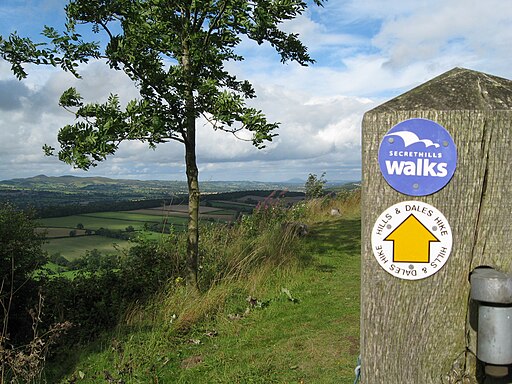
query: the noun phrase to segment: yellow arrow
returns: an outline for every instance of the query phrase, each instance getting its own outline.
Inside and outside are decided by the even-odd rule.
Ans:
[[[440,242],[412,213],[383,240],[386,241],[393,241],[393,262],[407,262],[428,263],[430,260],[430,242]]]

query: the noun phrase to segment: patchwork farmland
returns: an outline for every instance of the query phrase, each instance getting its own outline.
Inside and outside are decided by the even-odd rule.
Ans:
[[[110,253],[116,250],[129,247],[130,243],[127,239],[136,236],[142,236],[146,238],[157,239],[164,233],[169,231],[171,227],[175,230],[185,230],[187,225],[188,205],[168,205],[159,207],[126,211],[99,212],[52,218],[41,219],[39,231],[46,233],[47,242],[45,248],[49,255],[59,253],[67,259],[72,260],[76,259],[95,249],[103,253]],[[230,222],[236,219],[240,211],[237,203],[224,201],[219,203],[219,207],[200,206],[200,219],[218,222]],[[251,210],[254,206],[243,204],[246,208]]]
[[[131,204],[132,209],[119,210],[115,205],[112,211],[105,211],[102,206],[98,211],[78,209],[75,214],[57,217],[48,216],[39,220],[40,226],[38,230],[45,233],[47,241],[45,248],[49,256],[59,256],[53,260],[60,258],[61,262],[78,260],[89,252],[96,250],[105,255],[129,248],[133,244],[129,241],[137,237],[152,240],[159,240],[163,234],[173,231],[185,231],[187,227],[188,215],[188,204],[184,203],[148,207],[147,204]],[[228,192],[210,194],[206,193],[201,196],[200,220],[221,223],[228,223],[236,220],[243,214],[250,214],[258,204],[283,204],[287,206],[293,205],[304,198],[304,194],[299,192],[259,190]]]

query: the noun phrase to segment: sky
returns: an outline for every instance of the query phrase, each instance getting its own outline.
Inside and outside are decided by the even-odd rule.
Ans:
[[[512,79],[511,51],[512,45],[512,1],[494,0],[329,0],[322,9],[313,5],[303,15],[282,25],[286,31],[299,34],[316,63],[307,67],[292,63],[282,64],[272,48],[243,42],[239,51],[246,59],[240,63],[227,63],[226,68],[241,79],[249,79],[259,96],[249,104],[262,110],[270,121],[279,122],[278,136],[262,151],[224,132],[214,131],[204,120],[198,120],[197,150],[200,181],[242,180],[269,181],[305,180],[310,173],[324,176],[329,181],[361,179],[361,121],[365,112],[455,67],[462,67]],[[185,180],[184,150],[182,144],[174,142],[160,144],[155,151],[141,142],[124,142],[116,154],[88,171],[77,170],[53,157],[46,157],[41,148],[45,143],[58,148],[57,135],[60,127],[73,123],[74,116],[57,105],[63,90],[75,86],[87,102],[103,102],[111,92],[119,95],[123,103],[137,97],[137,91],[124,73],[110,70],[103,61],[95,61],[79,68],[82,80],[52,67],[28,67],[29,77],[20,82],[13,75],[8,64],[0,58],[0,180],[45,174],[49,176],[72,175],[147,180]],[[0,5],[0,35],[5,37],[12,32],[37,39],[44,24],[60,30],[64,28],[64,0],[1,0]]]

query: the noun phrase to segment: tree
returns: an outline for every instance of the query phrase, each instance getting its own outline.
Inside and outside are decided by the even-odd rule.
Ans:
[[[23,67],[24,63],[58,65],[78,76],[77,67],[79,62],[86,63],[91,59],[103,59],[111,69],[124,71],[138,88],[141,98],[131,101],[122,109],[117,95],[111,95],[105,104],[91,103],[87,105],[74,87],[66,90],[60,98],[60,105],[74,113],[77,121],[62,128],[57,136],[60,144],[59,159],[82,169],[88,169],[115,152],[123,140],[141,140],[153,148],[158,144],[173,140],[184,144],[189,197],[189,213],[187,259],[187,281],[195,286],[197,282],[199,185],[196,155],[196,120],[202,115],[214,128],[235,135],[244,130],[252,133],[252,144],[261,149],[266,141],[271,141],[278,124],[268,122],[263,112],[246,105],[247,100],[255,97],[255,91],[248,81],[239,80],[225,69],[225,62],[244,60],[235,50],[245,37],[261,45],[267,41],[279,54],[282,62],[294,61],[304,66],[314,62],[296,34],[283,32],[279,27],[283,21],[294,19],[305,11],[308,5],[302,0],[70,0],[66,8],[67,17],[66,32],[60,33],[49,27],[44,28],[43,35],[51,41],[47,44],[38,44],[12,33],[7,40],[0,39],[0,55],[12,63],[12,69],[19,79],[27,75]],[[107,44],[101,48],[99,43],[84,42],[76,30],[77,23],[91,25],[94,32],[104,34]],[[52,154],[55,149],[45,145],[46,154]],[[316,5],[322,5],[323,0],[313,0]]]
[[[319,177],[315,174],[310,173],[307,180],[305,184],[305,194],[307,199],[321,197],[324,193],[324,186],[327,182],[324,178],[325,172]]]
[[[44,265],[47,261],[47,257],[42,248],[45,236],[35,231],[35,224],[31,216],[21,211],[16,210],[11,204],[0,205],[0,319],[3,323],[0,327],[0,344],[3,337],[10,333],[12,338],[23,337],[30,328],[26,314],[26,309],[32,306],[37,295],[37,285],[33,278],[33,273]]]

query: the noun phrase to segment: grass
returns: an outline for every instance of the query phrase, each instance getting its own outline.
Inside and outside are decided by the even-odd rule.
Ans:
[[[126,212],[98,212],[100,213],[77,215],[54,218],[41,219],[40,224],[45,227],[62,228],[76,228],[77,224],[81,223],[85,229],[96,230],[103,227],[113,230],[125,230],[127,226],[132,226],[138,230],[142,229],[145,223],[162,223],[165,217]],[[187,221],[185,218],[169,216],[165,218],[166,222],[178,226],[185,226]]]
[[[124,230],[128,225],[132,225],[136,229],[142,229],[144,224],[145,223],[126,220],[111,219],[106,217],[100,217],[84,215],[74,215],[72,216],[54,218],[48,218],[40,220],[41,225],[55,228],[59,227],[64,228],[75,228],[80,223],[84,225],[84,228],[92,230],[96,230],[102,227],[114,230]]]
[[[43,247],[49,254],[59,253],[70,261],[80,257],[84,256],[87,250],[89,251],[96,249],[105,254],[115,252],[116,247],[123,249],[128,247],[130,244],[127,240],[116,239],[95,235],[89,236],[81,236],[53,239],[49,240]]]
[[[94,344],[74,352],[74,361],[67,360],[69,375],[60,382],[96,383],[100,382],[153,383],[353,383],[353,371],[359,350],[359,310],[360,220],[356,215],[310,224],[310,233],[302,242],[302,255],[297,262],[281,266],[264,264],[245,278],[219,284],[206,293],[198,296],[181,287],[174,288],[156,298],[152,306],[141,309],[134,308],[121,326],[114,333],[106,335]]]
[[[308,383],[347,383],[353,378],[353,370],[358,352],[359,316],[359,261],[358,252],[340,252],[340,222],[334,222],[315,227],[307,248],[313,258],[311,265],[306,269],[272,281],[260,299],[264,302],[270,300],[267,308],[253,310],[248,317],[237,322],[224,318],[215,326],[220,335],[214,340],[206,338],[204,346],[190,347],[188,352],[190,356],[202,356],[202,363],[187,369],[182,369],[168,377],[176,382],[193,383],[203,378],[204,382],[243,383],[247,382],[264,383],[297,383],[302,381]],[[352,228],[346,231],[352,233],[357,231],[358,225],[349,221],[344,223]],[[298,302],[293,302],[281,291],[285,287]]]

